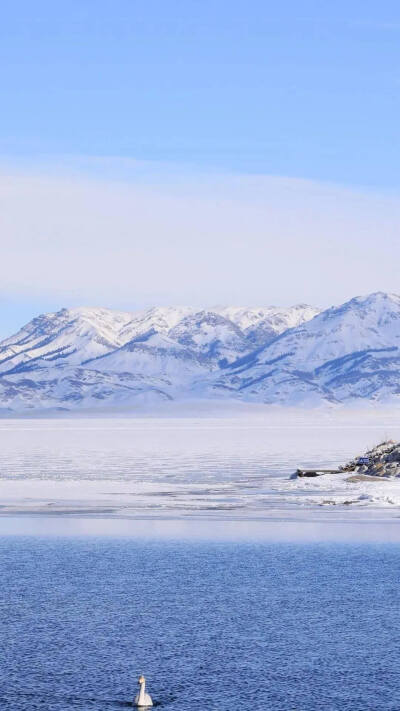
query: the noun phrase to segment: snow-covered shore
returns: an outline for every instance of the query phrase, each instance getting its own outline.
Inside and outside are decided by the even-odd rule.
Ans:
[[[386,438],[400,439],[400,423],[396,411],[384,413],[358,412],[260,412],[252,417],[247,413],[234,416],[157,418],[0,420],[0,514],[25,513],[157,518],[270,519],[299,516],[303,519],[321,517],[374,517],[376,510],[389,517],[400,517],[400,478],[349,481],[349,472],[308,479],[291,479],[291,474],[299,467],[336,468]]]
[[[400,517],[400,480],[366,481],[350,484],[346,480],[349,476],[341,475],[320,477],[316,480],[302,479],[295,481],[272,479],[259,487],[252,484],[239,486],[224,483],[210,487],[198,484],[163,486],[158,483],[142,483],[136,487],[132,482],[72,480],[67,481],[51,480],[20,480],[0,479],[0,514],[24,514],[104,515],[115,517],[144,518],[204,518],[276,519],[297,514],[303,519],[321,518],[321,509],[336,509],[336,514],[351,521],[353,509],[364,510],[368,518],[374,519],[374,511],[385,509],[390,516]]]

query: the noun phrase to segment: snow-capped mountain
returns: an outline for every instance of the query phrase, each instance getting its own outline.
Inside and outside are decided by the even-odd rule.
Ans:
[[[210,386],[213,392],[256,401],[290,404],[326,401],[339,402],[363,398],[379,400],[400,396],[400,297],[394,294],[376,293],[365,297],[357,297],[338,307],[328,309],[309,321],[285,332],[267,344],[231,364]]]
[[[112,351],[124,342],[124,338],[119,335],[121,331],[128,328],[133,315],[128,313],[99,308],[74,308],[39,316],[26,325],[14,336],[5,340],[0,343],[0,373],[9,373],[16,369],[29,370],[46,363],[64,360],[70,363],[80,364],[86,359]]]
[[[186,398],[225,398],[269,403],[294,404],[369,400],[386,401],[400,398],[400,297],[392,294],[378,293],[359,297],[322,312],[304,305],[283,309],[275,307],[254,308],[226,307],[198,310],[188,307],[163,307],[133,312],[124,312],[101,308],[74,308],[36,317],[16,334],[0,343],[0,407],[3,412],[50,409],[135,407],[137,403]]]
[[[250,352],[256,343],[269,341],[286,328],[287,324],[296,325],[314,316],[319,311],[307,306],[302,305],[284,309],[275,308],[251,309],[224,307],[208,310],[198,310],[188,307],[159,307],[136,312],[124,312],[101,308],[74,308],[40,316],[34,319],[13,336],[0,342],[0,409],[20,409],[88,407],[124,404],[139,400],[167,399],[185,396],[194,383],[205,382],[238,358]]]
[[[202,311],[185,316],[169,333],[170,337],[184,347],[197,354],[205,362],[221,366],[235,361],[240,354],[248,352],[251,346],[244,331],[231,320],[217,313],[210,311]]]
[[[87,362],[84,367],[96,370],[99,374],[106,373],[124,379],[135,377],[137,383],[157,389],[166,398],[173,398],[178,397],[183,388],[188,387],[197,378],[203,379],[212,369],[212,364],[204,360],[194,351],[177,342],[165,334],[152,329],[146,333],[137,336],[121,347],[108,354]]]
[[[238,326],[246,337],[247,341],[252,343],[255,347],[264,345],[273,338],[290,328],[295,327],[311,319],[321,311],[314,307],[304,304],[300,304],[289,308],[281,308],[273,306],[269,307],[259,308],[223,307],[215,309],[216,312],[228,319]]]
[[[400,397],[400,297],[392,294],[378,293],[359,297],[322,312],[305,305],[282,309],[276,307],[254,308],[224,307],[202,310],[186,307],[163,307],[134,312],[124,312],[101,308],[74,308],[36,317],[16,334],[0,343],[0,407],[3,412],[49,409],[102,408],[125,406],[135,408],[135,403],[188,398],[221,398],[283,404],[295,404],[365,400],[386,401]]]

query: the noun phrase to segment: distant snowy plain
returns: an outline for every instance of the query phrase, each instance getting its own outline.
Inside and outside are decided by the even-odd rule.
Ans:
[[[140,519],[191,518],[230,520],[318,519],[339,520],[400,516],[400,479],[354,483],[346,483],[347,474],[328,474],[319,478],[291,480],[290,476],[297,467],[336,467],[387,437],[400,439],[400,420],[396,411],[283,411],[266,409],[248,413],[242,412],[233,416],[118,418],[25,419],[0,421],[0,513],[9,515],[19,513],[78,516],[124,517]]]

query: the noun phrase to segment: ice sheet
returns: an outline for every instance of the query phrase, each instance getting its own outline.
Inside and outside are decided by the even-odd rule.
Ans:
[[[6,515],[17,512],[166,518],[207,517],[246,519],[293,517],[301,515],[303,519],[325,516],[347,519],[364,513],[371,518],[376,510],[381,515],[400,516],[400,479],[352,483],[346,482],[346,474],[328,474],[320,478],[291,480],[290,476],[297,467],[335,467],[385,438],[400,439],[400,419],[395,411],[383,414],[339,412],[274,412],[236,417],[214,417],[23,420],[1,420],[0,425],[0,512]]]

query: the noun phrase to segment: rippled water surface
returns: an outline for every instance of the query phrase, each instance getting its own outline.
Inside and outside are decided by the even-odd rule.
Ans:
[[[398,601],[400,550],[398,545],[206,543],[165,542],[99,538],[84,539],[0,537],[0,649],[0,709],[63,711],[69,709],[129,709],[139,673],[146,673],[150,691],[160,708],[183,711],[269,711],[321,711],[392,711],[400,709],[400,615]]]

